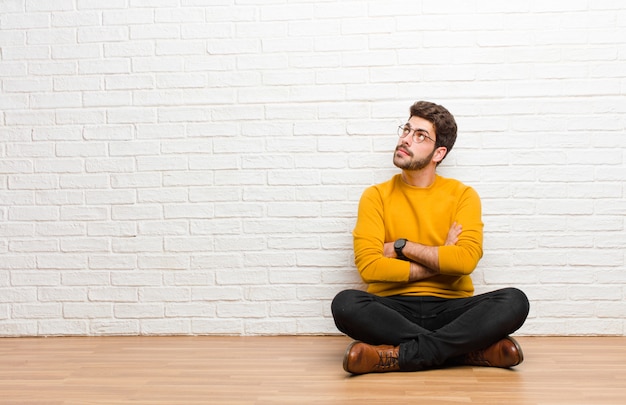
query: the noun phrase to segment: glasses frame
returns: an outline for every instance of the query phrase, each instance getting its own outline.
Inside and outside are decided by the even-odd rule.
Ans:
[[[426,131],[418,128],[416,129],[411,128],[409,125],[405,124],[406,125],[399,125],[397,131],[399,138],[404,138],[412,133],[412,141],[416,143],[421,143],[425,141],[425,139],[430,139],[433,143],[437,142],[435,140],[425,133]]]

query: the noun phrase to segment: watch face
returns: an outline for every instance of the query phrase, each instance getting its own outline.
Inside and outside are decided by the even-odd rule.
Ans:
[[[402,249],[405,245],[406,243],[406,239],[399,239],[395,241],[394,246],[394,247],[398,249]]]

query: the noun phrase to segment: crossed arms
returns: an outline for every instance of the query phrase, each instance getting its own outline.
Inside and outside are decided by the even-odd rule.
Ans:
[[[410,241],[408,241],[403,250],[404,256],[410,260],[410,270],[408,282],[412,282],[422,280],[439,274],[439,260],[438,247],[434,246],[428,246]],[[444,246],[450,246],[455,245],[462,231],[462,225],[454,222],[449,230]],[[397,258],[394,246],[394,242],[388,242],[384,244],[383,255],[389,258]]]
[[[407,284],[422,280],[439,283],[452,282],[451,278],[442,276],[461,277],[469,275],[475,268],[482,254],[482,228],[480,200],[477,194],[470,188],[453,189],[453,196],[446,190],[430,199],[402,199],[388,190],[389,185],[367,188],[360,201],[357,223],[353,232],[354,242],[355,263],[363,280],[367,283],[387,283],[386,287],[379,284],[376,288],[399,288],[397,283]],[[402,237],[409,240],[403,250],[403,254],[408,260],[398,260],[393,247],[394,240]],[[437,229],[442,230],[447,228],[447,234],[437,234]]]

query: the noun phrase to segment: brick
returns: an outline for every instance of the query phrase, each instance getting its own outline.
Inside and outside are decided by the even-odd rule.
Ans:
[[[128,39],[129,33],[128,27],[119,27],[103,26],[101,27],[80,27],[77,33],[78,41],[79,43],[104,42],[122,41]],[[128,13],[124,13],[125,16]]]
[[[132,156],[151,155],[155,155],[159,153],[159,145],[157,142],[149,141],[129,141],[131,140],[123,142],[115,142],[109,144],[109,152],[111,156]]]
[[[155,272],[125,272],[121,273],[116,273],[112,275],[112,285],[135,286],[139,287],[154,286],[158,286],[162,284],[161,275]]]
[[[146,24],[144,25],[136,25],[130,27],[130,39],[135,40],[161,39],[178,38],[180,35],[180,29],[178,25],[162,24]]]
[[[88,323],[84,320],[43,320],[38,322],[38,334],[42,336],[69,336],[73,335],[78,336],[85,336],[88,332]]]
[[[123,124],[146,123],[150,123],[155,122],[157,113],[154,109],[146,108],[126,108],[122,109],[118,109],[107,113],[107,122],[115,124]]]
[[[91,254],[88,259],[90,269],[103,270],[131,270],[137,268],[137,259],[135,255],[127,254],[117,254],[113,255],[109,254]]]
[[[177,202],[182,203],[187,202],[188,199],[187,190],[181,187],[170,187],[174,184],[166,184],[170,186],[166,190],[160,189],[148,189],[138,190],[137,195],[137,201],[145,203],[173,203]]]
[[[114,307],[114,316],[119,319],[141,319],[141,320],[153,318],[163,318],[164,314],[164,308],[162,304],[154,304],[116,303]]]
[[[57,60],[66,60],[70,61],[87,59],[100,58],[101,56],[101,52],[100,47],[96,44],[66,44],[64,45],[53,45],[51,48],[52,57]],[[75,77],[78,81],[78,83],[85,83],[86,78]],[[93,78],[88,78],[87,81],[93,82]],[[70,78],[66,78],[65,80],[70,80]]]
[[[204,301],[215,302],[219,303],[223,301],[238,301],[242,296],[241,288],[236,286],[232,287],[226,286],[220,287],[196,287],[192,288],[192,300],[197,301],[197,300]]]
[[[138,292],[136,288],[122,287],[95,287],[89,289],[89,300],[92,301],[121,302],[136,302],[138,298]]]
[[[139,8],[134,10],[112,11],[104,11],[102,14],[102,19],[103,25],[122,25],[149,24],[154,22],[154,14],[152,10]]]
[[[197,318],[215,317],[215,304],[194,302],[195,303],[168,303],[165,307],[167,317],[174,317]]]
[[[6,337],[23,336],[36,336],[38,331],[36,323],[29,321],[4,321],[3,319],[2,326],[0,329],[0,336]]]
[[[290,201],[295,200],[294,194],[294,190],[289,187],[247,187],[244,191],[244,195],[243,197],[244,201]]]
[[[107,236],[128,237],[137,236],[137,228],[136,224],[129,222],[113,222],[111,223],[91,223],[87,224],[87,229],[86,233],[91,236]]]
[[[89,26],[98,25],[101,20],[98,12],[74,11],[73,6],[70,9],[61,11],[57,10],[52,10],[51,17],[51,25],[54,27],[70,27]]]
[[[213,285],[215,284],[214,279],[213,272],[201,271],[193,271],[187,269],[187,271],[179,272],[169,273],[165,275],[165,279],[166,285],[196,286],[202,286]]]
[[[210,55],[231,55],[241,53],[247,54],[250,53],[259,53],[261,46],[257,40],[251,39],[222,39],[218,40],[209,40],[207,43],[207,50]]]
[[[237,235],[242,233],[242,229],[241,220],[238,218],[233,218],[231,219],[220,219],[198,220],[191,221],[189,230],[191,234],[206,235],[217,235],[215,234],[224,235],[230,234],[233,235]]]
[[[53,28],[49,29],[30,29],[27,35],[29,44],[45,45],[58,44],[70,44],[76,42],[76,31],[72,28]]]
[[[316,3],[313,11],[313,15],[318,18],[329,19],[351,17],[364,17],[368,15],[368,9],[369,5],[359,2],[336,2],[332,3]]]
[[[105,252],[109,251],[109,243],[108,239],[104,238],[83,238],[76,239],[65,239],[61,241],[60,246],[60,250],[63,252],[88,252],[90,253]]]
[[[334,335],[338,335],[340,334],[337,329],[332,318],[328,315],[323,318],[319,317],[298,319],[297,322],[297,327],[296,334],[302,334],[309,335],[313,334]]]
[[[168,287],[166,288],[143,288],[139,290],[139,299],[143,302],[182,302],[189,301],[191,294],[190,288],[178,287]]]
[[[159,121],[168,123],[187,122],[199,122],[210,121],[211,111],[207,111],[206,109],[197,107],[191,107],[187,108],[161,109],[158,112]]]
[[[188,233],[187,231],[188,229],[187,222],[183,220],[175,220],[155,221],[151,220],[149,221],[144,221],[139,224],[139,233],[143,235],[183,235]],[[134,235],[138,234],[135,230]]]
[[[22,110],[28,107],[28,99],[27,95],[23,94],[8,94],[4,95],[0,95],[0,107],[4,110],[11,110],[9,109]]]
[[[166,206],[164,212],[164,218],[167,219],[192,218],[200,218],[198,219],[210,218],[214,216],[214,206],[211,204],[175,204],[177,205]]]
[[[129,90],[150,89],[154,87],[154,77],[142,74],[140,75],[125,75],[122,77],[117,77],[115,76],[105,79],[104,85],[107,90]],[[108,94],[104,93],[105,94],[98,94],[99,97],[111,97],[117,93]],[[127,98],[117,98],[120,100],[124,100]],[[131,103],[124,103],[120,106],[126,105]],[[125,93],[121,93],[121,96],[125,96]]]
[[[107,172],[133,172],[135,168],[135,163],[132,159],[128,158],[111,158],[107,159],[90,159],[85,162],[85,168],[86,172],[92,173]]]
[[[196,334],[211,335],[243,335],[244,333],[243,321],[239,319],[198,319],[192,321],[192,333]]]
[[[123,57],[150,56],[155,55],[155,44],[150,41],[125,41],[121,43],[104,43],[104,56],[108,58]]]
[[[216,18],[212,10],[207,13],[206,19],[214,21],[210,23],[201,22],[197,23],[188,23],[181,27],[181,37],[184,39],[199,39],[222,38],[228,38],[233,36],[233,25],[231,24],[224,23],[224,21],[235,21],[236,17],[232,15],[229,19],[220,21],[212,19]]]
[[[160,206],[143,204],[138,204],[133,206],[121,205],[112,207],[111,214],[111,219],[120,221],[129,220],[139,220],[162,219],[162,210]]]
[[[270,315],[275,317],[298,318],[314,317],[322,315],[322,303],[318,301],[295,302],[283,301],[272,302],[270,306]]]
[[[297,324],[295,319],[291,318],[283,319],[277,318],[275,319],[255,320],[257,319],[246,320],[245,325],[245,333],[251,335],[268,335],[272,330],[279,334],[286,335],[292,335],[296,333]]]
[[[140,331],[139,322],[134,320],[100,321],[97,320],[90,322],[89,335],[139,335]]]
[[[36,229],[35,234],[37,235],[54,236],[71,236],[84,235],[86,227],[84,224],[68,222],[63,223],[37,223],[35,229]]]
[[[61,284],[67,286],[94,286],[103,285],[108,283],[109,277],[108,273],[104,272],[83,272],[80,271],[76,272],[63,272],[61,275]]]
[[[166,237],[164,241],[164,251],[169,252],[197,252],[214,251],[214,239],[211,237],[199,237],[197,236],[193,237],[187,236],[185,237]]]
[[[37,319],[58,318],[62,312],[62,308],[60,303],[49,303],[43,304],[37,303],[39,304],[14,304],[12,310],[12,317],[15,319]]]
[[[191,321],[184,319],[168,319],[164,320],[141,320],[141,335],[161,335],[184,334],[190,334],[191,328]]]
[[[157,187],[161,185],[161,176],[157,173],[133,173],[128,175],[124,174],[116,174],[111,176],[111,183],[112,187],[117,188],[142,188]]]
[[[55,286],[60,284],[60,278],[58,273],[50,272],[45,273],[28,271],[20,271],[18,272],[14,272],[11,276],[11,285],[19,287],[28,286]]]
[[[187,40],[161,40],[157,42],[155,54],[160,55],[195,55],[203,53],[205,46],[205,41],[197,40],[185,39]],[[196,74],[198,75],[191,75],[185,80],[185,75],[175,75],[167,80],[167,77],[161,77],[161,79],[165,79],[166,83],[170,82],[170,86],[164,86],[162,81],[160,87],[177,87],[176,82],[184,83],[189,87],[200,87],[198,84],[206,83],[206,75]],[[188,86],[193,83],[195,86]]]
[[[162,242],[160,238],[150,237],[137,237],[135,238],[128,238],[116,239],[112,241],[112,251],[116,253],[142,253],[149,252],[156,253],[162,251]]]
[[[10,223],[12,224],[0,224],[0,234],[1,234],[8,238],[14,237],[18,237],[27,236],[32,237],[34,234],[34,224]]]
[[[124,59],[106,59],[104,60],[82,60],[79,64],[79,73],[87,75],[94,74],[121,74],[128,73],[131,71],[129,62]]]
[[[6,125],[35,125],[39,126],[46,125],[54,125],[55,121],[55,113],[48,111],[33,112],[9,111],[4,112]]]
[[[36,162],[35,172],[58,173],[78,173],[82,172],[83,168],[83,162],[79,160],[75,159],[41,159]]]
[[[18,240],[14,239],[9,242],[8,250],[12,252],[55,252],[59,251],[58,241],[54,240],[38,240],[34,239],[24,240]]]
[[[244,319],[249,318],[265,318],[268,312],[267,305],[265,304],[254,302],[221,302],[217,304],[217,316],[220,318],[240,318]]]
[[[136,158],[138,171],[159,171],[168,172],[186,170],[188,167],[188,160],[186,156],[182,155],[176,156],[166,156],[154,157],[148,156]]]
[[[44,13],[5,13],[0,18],[0,23],[3,29],[32,29],[48,27],[49,23],[48,16]]]
[[[45,60],[49,59],[50,55],[50,48],[47,46],[41,45],[39,46],[26,47],[22,46],[11,46],[3,47],[3,60]]]
[[[40,254],[36,257],[38,269],[75,270],[87,269],[87,258],[85,255],[77,254],[70,254],[64,253],[62,254]]]
[[[89,319],[108,318],[112,318],[113,314],[113,310],[111,304],[89,303],[90,304],[82,303],[65,303],[63,306],[63,315],[65,319]]]
[[[185,270],[189,268],[189,259],[183,256],[161,255],[152,255],[150,256],[142,256],[139,258],[137,267],[141,269],[152,270],[158,269],[163,270]]]
[[[58,110],[55,114],[55,119],[58,124],[70,125],[75,124],[92,124],[96,125],[105,123],[106,119],[105,112],[100,110],[90,110],[84,109],[80,110],[72,109],[67,110]]]
[[[6,159],[0,162],[0,171],[5,174],[14,173],[29,173],[33,172],[33,166],[32,161],[28,160],[6,160]]]
[[[39,300],[42,302],[82,302],[86,300],[87,294],[87,290],[82,287],[42,287],[38,289]]]
[[[96,207],[61,207],[61,211],[60,218],[65,221],[89,221],[104,220],[108,217],[106,208]]]
[[[11,207],[8,212],[8,218],[12,221],[49,221],[58,220],[60,216],[58,207],[49,206],[47,207]]]

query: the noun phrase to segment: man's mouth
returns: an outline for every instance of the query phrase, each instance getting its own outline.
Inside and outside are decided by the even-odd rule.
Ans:
[[[410,151],[409,150],[404,148],[400,146],[399,146],[397,147],[396,148],[396,153],[402,153],[408,156],[410,156],[412,155]]]

